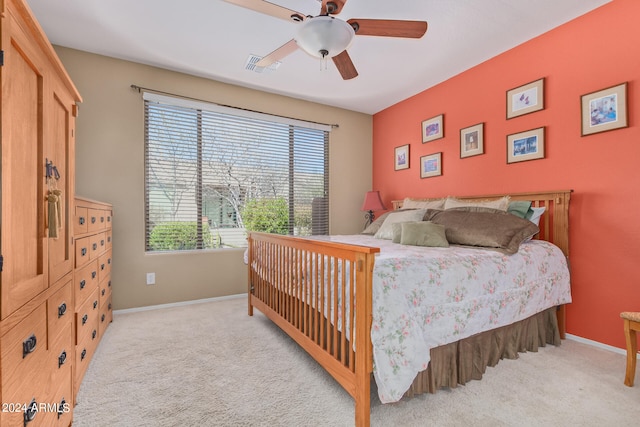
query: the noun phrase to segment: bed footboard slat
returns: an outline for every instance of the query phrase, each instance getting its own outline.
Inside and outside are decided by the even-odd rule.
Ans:
[[[370,384],[372,369],[372,356],[371,339],[369,333],[372,321],[371,308],[371,293],[373,266],[378,248],[350,245],[252,232],[249,236],[249,315],[255,306],[279,326],[324,367],[355,400],[356,426],[369,425],[370,395]]]

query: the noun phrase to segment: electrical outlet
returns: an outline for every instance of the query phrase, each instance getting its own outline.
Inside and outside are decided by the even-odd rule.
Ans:
[[[149,285],[155,285],[155,273],[151,272],[146,274],[146,284]]]

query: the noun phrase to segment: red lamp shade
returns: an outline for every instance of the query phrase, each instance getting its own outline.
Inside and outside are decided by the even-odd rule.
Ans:
[[[364,202],[361,209],[363,211],[374,211],[387,210],[383,203],[381,199],[379,191],[368,191],[365,196]]]

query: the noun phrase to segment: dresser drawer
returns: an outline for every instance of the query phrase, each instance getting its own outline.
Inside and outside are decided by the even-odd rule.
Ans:
[[[98,260],[94,260],[82,268],[76,271],[74,276],[75,308],[77,312],[79,308],[94,290],[98,288],[99,281],[98,272]]]
[[[103,282],[105,280],[109,277],[111,272],[112,258],[112,254],[111,249],[98,258],[98,266],[99,282]]]
[[[77,268],[82,266],[86,264],[90,259],[90,237],[82,237],[84,238],[79,238],[75,240],[75,267]]]
[[[72,278],[70,277],[66,283],[54,294],[47,300],[47,311],[49,342],[55,339],[62,330],[68,326],[71,327],[73,320],[73,313],[75,308],[73,302],[73,295]]]
[[[75,348],[76,349],[75,362],[75,387],[74,394],[77,394],[80,384],[88,366],[98,344],[99,340],[98,338],[92,339],[92,335],[88,335],[85,339],[77,344]]]
[[[46,303],[43,303],[2,337],[0,342],[2,359],[0,364],[2,388],[2,399],[4,403],[22,401],[21,399],[30,399],[35,396],[20,395],[22,388],[26,394],[34,393],[30,390],[40,390],[46,379],[47,345],[47,316]],[[35,397],[41,399],[45,396]]]
[[[107,249],[111,249],[112,245],[112,230],[110,229],[105,232],[106,238],[106,247]]]
[[[111,295],[111,278],[107,277],[105,280],[100,283],[99,287],[99,291],[100,307],[104,306],[106,302]]]
[[[82,340],[89,336],[94,335],[93,339],[97,338],[98,326],[99,301],[98,294],[98,288],[96,287],[89,297],[76,313],[76,343],[79,345]]]
[[[71,369],[71,365],[65,365],[53,374],[47,394],[47,403],[46,412],[43,413],[44,425],[55,427],[67,427],[71,424],[72,418],[73,403],[72,384],[73,374]],[[73,350],[68,357],[70,361],[74,358]]]
[[[105,234],[104,232],[100,232],[93,235],[89,236],[90,245],[89,250],[90,248],[90,259],[95,259],[99,257],[106,248]],[[102,241],[102,246],[101,244]]]
[[[88,231],[89,233],[102,230],[105,228],[105,222],[104,211],[100,209],[90,208],[88,210],[89,221],[88,226]]]
[[[104,332],[111,322],[113,318],[112,307],[112,298],[110,292],[104,303],[100,308],[99,319],[99,336],[102,337]]]
[[[74,232],[76,235],[83,234],[87,233],[88,227],[88,210],[86,207],[76,206],[75,209],[75,213]]]

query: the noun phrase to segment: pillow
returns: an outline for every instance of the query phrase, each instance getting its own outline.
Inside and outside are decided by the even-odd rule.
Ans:
[[[402,208],[407,208],[432,209],[444,209],[445,198],[435,199],[413,199],[408,197],[403,200]]]
[[[400,243],[404,245],[408,245],[434,247],[449,247],[449,243],[446,238],[444,226],[428,221],[422,221],[418,222],[406,222],[400,224],[401,230],[401,236]]]
[[[425,217],[434,223],[444,225],[446,237],[450,244],[455,244],[493,248],[508,254],[512,254],[518,251],[520,244],[539,232],[539,228],[530,221],[500,210],[487,208],[455,208],[442,211],[433,210]]]
[[[458,199],[454,197],[448,197],[445,202],[444,209],[446,210],[460,207],[475,206],[497,209],[504,211],[508,209],[510,198],[510,196],[504,196],[499,199],[493,200],[471,201],[464,200]]]
[[[380,228],[386,219],[391,213],[404,211],[409,210],[415,210],[411,208],[409,209],[401,209],[394,211],[390,211],[383,214],[377,218],[362,231],[361,234],[374,235]]]
[[[530,207],[531,211],[527,214],[526,218],[537,226],[539,226],[540,219],[542,215],[545,211],[547,207]]]
[[[393,212],[390,211],[385,213],[379,217],[377,218],[362,231],[361,234],[371,235],[375,235],[375,234],[380,228],[384,221],[389,215],[389,214]]]
[[[513,201],[508,204],[507,212],[515,215],[521,218],[526,218],[527,214],[532,213],[531,208],[531,201]]]
[[[374,237],[380,239],[393,240],[393,224],[396,223],[411,221],[421,221],[427,209],[411,209],[413,210],[401,211],[396,211],[392,212],[387,216],[379,230],[375,233]]]
[[[392,226],[392,231],[393,235],[392,240],[393,243],[400,243],[401,239],[402,229],[402,224],[405,224],[404,223],[397,223],[393,223]]]

